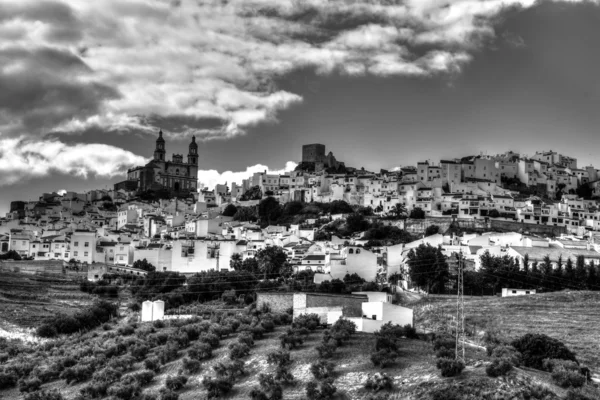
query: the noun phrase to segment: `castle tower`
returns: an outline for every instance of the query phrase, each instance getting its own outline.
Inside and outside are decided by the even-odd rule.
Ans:
[[[192,136],[192,141],[189,146],[188,160],[188,164],[195,166],[199,165],[198,164],[198,146],[195,140],[195,135],[193,138]]]
[[[165,141],[162,136],[162,130],[160,130],[158,139],[156,141],[156,147],[154,153],[154,160],[157,161],[165,161]]]

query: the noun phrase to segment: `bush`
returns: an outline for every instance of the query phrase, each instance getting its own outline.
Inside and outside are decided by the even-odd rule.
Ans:
[[[311,331],[313,331],[321,324],[319,316],[316,314],[300,314],[293,322],[291,327],[298,328],[305,328]]]
[[[447,349],[451,349],[456,348],[456,340],[453,338],[445,336],[441,336],[436,338],[433,343],[434,351],[436,351],[443,347]]]
[[[220,341],[219,336],[218,336],[213,333],[204,333],[200,336],[199,341],[201,342],[209,344],[213,349],[217,348],[219,345]]]
[[[387,374],[381,373],[377,373],[373,375],[369,375],[367,380],[364,385],[365,389],[372,390],[376,392],[383,390],[388,390],[392,389],[393,385],[393,381]]]
[[[570,371],[579,371],[580,369],[579,365],[572,361],[557,359],[544,359],[542,362],[543,370],[551,372],[558,368],[563,368]]]
[[[31,393],[25,395],[23,400],[64,400],[64,398],[60,392],[56,388],[51,390],[44,390]]]
[[[233,360],[239,359],[248,356],[250,352],[250,348],[246,344],[240,343],[234,343],[236,342],[229,344],[229,358]]]
[[[295,348],[301,345],[304,341],[297,331],[291,330],[293,329],[288,329],[285,333],[280,336],[280,343],[282,348],[290,350]]]
[[[232,378],[238,376],[245,375],[244,363],[240,360],[234,360],[236,361],[231,361],[225,364],[221,362],[219,362],[212,367],[218,377],[225,377]]]
[[[93,381],[80,389],[80,396],[86,399],[91,398],[100,398],[105,396],[109,387],[110,383],[104,382]]]
[[[334,340],[328,340],[327,342],[323,342],[314,349],[316,349],[318,353],[320,358],[330,358],[334,355],[337,348],[337,342]]]
[[[96,372],[92,375],[92,379],[97,382],[102,382],[111,383],[116,382],[120,380],[122,375],[122,372],[118,370],[106,367]]]
[[[333,385],[331,381],[327,381],[319,382],[313,380],[308,382],[306,386],[306,394],[308,400],[328,400],[332,398],[338,389]]]
[[[596,400],[600,397],[597,388],[596,390],[592,390],[592,393],[587,393],[585,392],[581,389],[572,389],[574,388],[567,390],[567,395],[565,399],[566,400]]]
[[[68,368],[61,372],[59,376],[60,379],[65,379],[67,384],[69,384],[72,382],[82,382],[87,380],[92,377],[94,370],[90,365],[75,365],[75,366]]]
[[[144,371],[139,371],[132,374],[128,376],[131,380],[132,379],[137,382],[142,386],[149,384],[154,378],[155,377],[155,373],[153,371],[149,370],[142,370]]]
[[[51,338],[56,337],[58,333],[56,328],[55,326],[51,324],[46,323],[41,325],[40,325],[37,330],[37,335],[41,337],[47,338]]]
[[[190,359],[184,356],[183,361],[183,369],[187,372],[192,374],[197,373],[201,368],[201,362],[195,359]]]
[[[32,377],[34,378],[27,378],[29,379],[24,378],[19,380],[18,383],[19,391],[22,392],[34,392],[40,389],[41,385],[42,385],[42,381],[36,377]]]
[[[333,363],[321,360],[317,362],[310,365],[310,370],[314,377],[318,380],[323,380],[327,379],[332,378],[334,369],[335,367]]]
[[[442,347],[437,350],[436,354],[436,358],[447,358],[452,359],[456,358],[456,348],[448,349],[446,347]]]
[[[165,364],[176,359],[179,355],[178,350],[178,346],[175,342],[170,342],[155,351],[158,358],[162,364]]]
[[[157,373],[160,371],[160,360],[156,357],[152,357],[144,360],[144,364],[145,368],[154,372]]]
[[[255,388],[251,391],[250,395],[253,400],[278,400],[282,399],[283,395],[283,391],[281,385],[272,374],[259,374],[259,382],[260,388]]]
[[[149,346],[142,344],[139,343],[130,348],[130,352],[131,356],[133,356],[137,361],[141,361],[145,359],[146,356],[150,350]]]
[[[492,351],[492,357],[497,358],[504,358],[510,361],[513,366],[520,366],[522,355],[512,346],[503,345],[499,345],[494,347]]]
[[[512,362],[506,358],[495,358],[486,368],[486,374],[491,377],[505,376],[507,374],[512,370],[513,366]]]
[[[244,344],[250,347],[255,345],[254,344],[254,338],[252,334],[247,332],[241,332],[238,336],[237,341],[242,344]]]
[[[438,358],[436,364],[437,368],[441,370],[442,377],[451,377],[459,375],[465,367],[464,363],[461,361],[445,358]]]
[[[385,368],[390,366],[395,363],[398,356],[396,352],[388,350],[380,350],[373,354],[372,354],[370,358],[373,364],[381,368]]]
[[[277,350],[267,354],[267,363],[281,367],[286,367],[291,365],[291,360],[289,352],[284,350]]]
[[[200,361],[201,360],[209,359],[212,355],[212,347],[207,343],[197,343],[191,347],[188,351],[188,355],[191,359]]]
[[[572,387],[577,388],[583,386],[586,382],[586,377],[582,375],[579,371],[569,370],[562,366],[557,366],[551,374],[552,378],[556,384],[564,388]]]
[[[119,383],[108,388],[107,393],[108,394],[119,399],[126,400],[133,399],[138,396],[141,391],[140,385],[137,382],[133,383],[127,383],[119,382]]]
[[[522,361],[525,366],[537,369],[543,369],[543,359],[562,359],[577,362],[575,355],[560,341],[543,334],[527,334],[515,340],[511,344],[514,348],[522,354]]]
[[[177,391],[183,388],[189,379],[185,376],[181,375],[176,375],[178,376],[169,376],[166,378],[165,385],[167,388],[173,391]]]
[[[9,373],[7,372],[0,372],[0,389],[7,389],[12,387],[16,385],[18,378],[14,372]]]
[[[164,387],[160,389],[159,394],[159,400],[178,400],[179,396],[177,393],[165,387]]]
[[[233,384],[231,381],[224,377],[218,378],[213,378],[206,375],[201,382],[208,393],[207,397],[210,399],[222,398],[232,390]]]

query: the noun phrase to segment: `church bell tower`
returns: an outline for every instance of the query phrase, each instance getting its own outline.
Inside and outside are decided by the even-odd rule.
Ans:
[[[156,141],[156,147],[154,153],[154,161],[165,161],[165,141],[162,136],[163,134],[162,130],[160,130],[158,139]]]

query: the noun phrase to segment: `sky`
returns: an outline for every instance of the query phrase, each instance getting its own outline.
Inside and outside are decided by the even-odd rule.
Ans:
[[[600,82],[597,71],[600,60],[596,39],[600,36],[600,5],[596,1],[465,0],[127,0],[0,0],[0,213],[7,212],[11,200],[36,200],[44,191],[105,189],[124,179],[127,168],[146,163],[152,155],[159,128],[165,133],[167,155],[185,153],[193,135],[199,143],[200,181],[207,186],[240,180],[257,171],[287,171],[300,161],[302,144],[321,143],[346,165],[374,170],[483,153],[495,154],[511,150],[529,155],[541,150],[555,150],[577,158],[580,166],[599,164]]]

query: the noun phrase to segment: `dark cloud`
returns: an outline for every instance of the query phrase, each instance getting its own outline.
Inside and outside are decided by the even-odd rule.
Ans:
[[[7,66],[0,73],[0,110],[5,117],[0,119],[1,124],[9,124],[13,120],[20,120],[20,126],[14,127],[17,132],[3,132],[21,134],[23,130],[33,133],[44,133],[60,123],[76,117],[92,115],[98,112],[103,101],[120,97],[118,91],[106,85],[78,78],[92,70],[78,57],[71,53],[50,48],[42,48],[31,50],[16,48],[0,49],[0,64]]]

